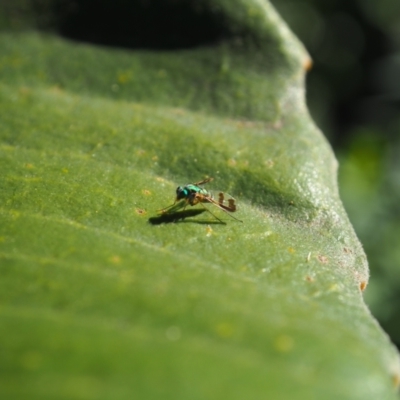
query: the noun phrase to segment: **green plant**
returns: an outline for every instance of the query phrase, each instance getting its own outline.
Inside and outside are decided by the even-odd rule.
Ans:
[[[240,44],[236,35],[216,46],[183,51],[159,52],[101,49],[35,33],[3,33],[0,38],[0,69],[7,80],[0,84],[1,170],[0,293],[1,397],[9,398],[177,399],[259,398],[396,399],[394,387],[399,378],[398,354],[366,308],[361,293],[369,280],[366,258],[343,209],[337,190],[336,162],[328,144],[311,120],[304,103],[304,68],[308,61],[307,55],[268,3],[223,0],[216,2],[231,23],[247,33]],[[176,223],[149,224],[156,210],[173,202],[176,185],[197,181],[208,175],[215,177],[214,185],[236,197],[244,223],[228,220],[225,226],[205,213]]]

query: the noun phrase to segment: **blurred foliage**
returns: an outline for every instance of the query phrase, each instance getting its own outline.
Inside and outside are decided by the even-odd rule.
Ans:
[[[311,113],[333,144],[340,162],[339,181],[341,194],[346,208],[368,256],[372,275],[366,295],[366,300],[373,312],[398,346],[400,345],[400,132],[400,2],[396,0],[375,1],[371,0],[333,0],[325,1],[307,0],[297,1],[275,0],[273,2],[290,26],[306,46],[314,61],[314,67],[308,76],[307,97]]]
[[[366,250],[371,268],[372,277],[365,297],[373,312],[379,319],[382,325],[391,336],[396,344],[400,345],[400,241],[400,142],[387,143],[381,131],[371,128],[355,132],[346,151],[341,151],[339,160],[341,164],[339,177],[342,198],[350,215],[355,228]]]

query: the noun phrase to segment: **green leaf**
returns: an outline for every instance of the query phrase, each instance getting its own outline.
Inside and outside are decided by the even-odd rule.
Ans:
[[[329,145],[310,119],[304,101],[304,68],[309,57],[268,3],[256,1],[214,1],[237,33],[216,46],[167,52],[115,50],[69,42],[60,38],[30,33],[2,33],[0,37],[0,110],[1,214],[0,235],[0,398],[59,399],[244,399],[395,399],[399,375],[399,356],[364,304],[361,291],[368,282],[368,268],[365,256],[343,209],[335,182],[337,165]],[[200,209],[187,207],[183,220],[154,224],[157,211],[174,203],[176,186],[201,180],[208,175],[215,178],[205,188],[225,191],[237,199],[239,223],[211,205],[207,205],[225,224]]]

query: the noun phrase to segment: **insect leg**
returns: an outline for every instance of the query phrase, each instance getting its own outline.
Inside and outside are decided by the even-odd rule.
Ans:
[[[158,211],[156,212],[161,214],[166,212],[166,211],[174,206],[175,206],[176,202],[176,200],[173,204],[162,209],[156,210]]]
[[[204,202],[200,202],[198,203],[202,205],[201,206],[219,221],[224,224],[227,224],[219,218],[206,207],[203,203]]]
[[[169,206],[162,209],[156,211],[160,214],[164,214],[167,213],[171,211],[173,212],[187,206],[187,201],[185,201],[185,205],[183,205],[183,201],[181,199],[178,203],[177,199],[173,204]]]

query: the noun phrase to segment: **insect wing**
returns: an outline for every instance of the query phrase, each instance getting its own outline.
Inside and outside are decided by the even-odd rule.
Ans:
[[[207,178],[201,181],[194,183],[195,186],[203,185],[213,180],[213,178],[211,177],[209,178]]]
[[[211,191],[213,192],[209,192],[210,197],[209,202],[212,203],[229,212],[234,212],[237,210],[236,205],[236,200],[230,195],[222,191]]]
[[[232,218],[242,222],[244,221],[242,221],[230,214],[231,213],[236,211],[236,207],[235,200],[232,196],[221,191],[216,192],[218,195],[218,200],[215,199],[211,194],[211,192],[209,197],[207,197],[206,201],[212,204],[226,213]]]
[[[213,199],[209,198],[208,201],[227,214],[232,218],[238,221],[243,222],[243,221],[237,218],[230,214],[231,213],[237,210],[235,205],[232,209],[228,206],[222,205]]]

